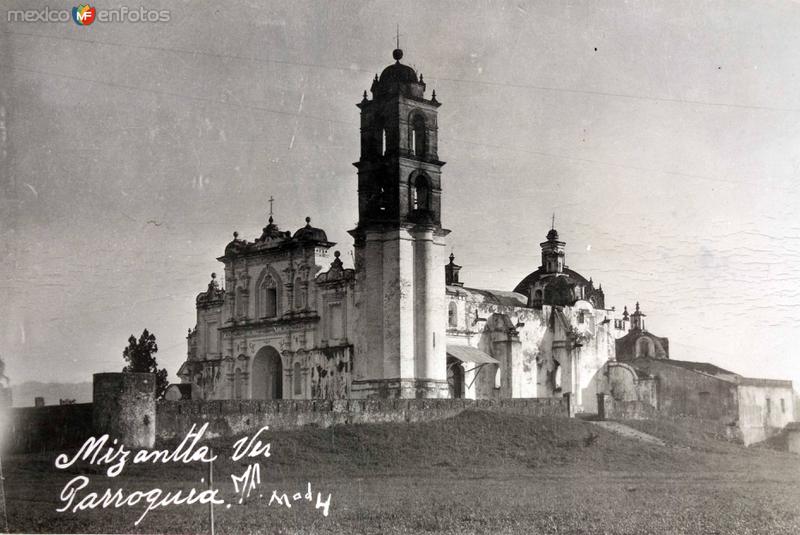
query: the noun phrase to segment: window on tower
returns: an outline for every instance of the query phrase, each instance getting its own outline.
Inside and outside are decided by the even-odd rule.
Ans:
[[[416,176],[413,182],[412,197],[412,210],[430,210],[431,193],[430,192],[430,184],[426,176],[421,174]]]
[[[412,154],[422,158],[426,153],[426,135],[425,120],[423,116],[417,113],[412,120],[411,138],[410,146]]]
[[[387,150],[387,134],[385,129],[382,129],[381,148],[381,155],[385,155]]]

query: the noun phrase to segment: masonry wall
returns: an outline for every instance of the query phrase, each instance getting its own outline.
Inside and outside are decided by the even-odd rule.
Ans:
[[[184,436],[194,424],[209,423],[207,437],[228,437],[254,430],[267,425],[273,430],[287,430],[310,424],[325,427],[342,424],[381,423],[395,423],[429,421],[452,417],[467,409],[483,409],[534,416],[568,416],[567,403],[562,399],[521,398],[497,400],[433,399],[317,400],[297,400],[261,401],[257,400],[181,401],[160,401],[157,406],[156,428],[157,440],[170,441]]]
[[[67,449],[80,446],[86,439],[93,435],[92,422],[92,403],[84,404],[56,405],[41,407],[12,408],[8,410],[8,431],[4,440],[6,446],[10,452],[16,453],[35,452]]]
[[[610,396],[604,396],[603,401],[598,398],[598,413],[603,415],[604,419],[619,420],[631,419],[635,420],[642,419],[653,419],[658,417],[658,412],[653,406],[645,402],[637,400],[619,401],[615,400]]]
[[[739,444],[745,443],[743,433],[735,422],[726,422],[716,419],[708,419],[682,415],[673,415],[660,412],[651,405],[641,401],[624,401],[614,400],[611,396],[599,394],[597,398],[599,420],[661,420],[675,422],[693,428],[701,428],[706,432],[711,432],[720,440],[725,440]]]

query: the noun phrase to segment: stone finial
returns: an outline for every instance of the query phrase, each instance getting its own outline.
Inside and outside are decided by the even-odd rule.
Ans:
[[[340,258],[340,253],[338,250],[334,252],[334,257],[335,257],[332,263],[331,264],[331,268],[336,269],[341,269],[341,268],[343,264]]]
[[[237,240],[239,235],[238,231],[234,231],[233,234],[234,240]]]
[[[211,272],[211,281],[209,282],[208,289],[209,294],[210,294],[219,289],[219,285],[216,279],[217,276],[215,272]]]
[[[421,72],[419,75],[419,83],[424,83],[423,76]]]
[[[436,95],[436,91],[434,89],[432,92],[431,102],[433,103],[437,103]]]
[[[455,264],[454,261],[455,256],[452,251],[449,257],[450,262],[445,265],[445,281],[446,285],[463,286],[463,284],[459,280],[459,273],[461,266]]]
[[[311,223],[311,219],[308,215],[305,219],[306,223],[306,228],[311,228],[310,221]]]

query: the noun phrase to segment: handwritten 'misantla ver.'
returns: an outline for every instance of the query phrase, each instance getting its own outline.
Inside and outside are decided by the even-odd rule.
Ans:
[[[56,458],[55,467],[61,470],[67,469],[81,462],[96,466],[106,466],[105,475],[109,478],[119,477],[129,464],[212,463],[218,458],[209,447],[200,443],[208,427],[206,423],[199,428],[194,425],[179,444],[173,449],[150,450],[146,449],[132,450],[107,435],[88,438],[74,455],[61,454]],[[115,489],[107,488],[99,492],[87,491],[91,481],[87,475],[78,475],[66,483],[59,496],[62,506],[56,511],[73,513],[100,508],[114,508],[146,506],[133,525],[138,525],[149,512],[162,507],[201,504],[211,504],[230,508],[231,504],[219,495],[220,489],[212,488],[166,491],[159,488],[128,491],[120,487]],[[240,438],[234,445],[231,457],[233,461],[252,460],[242,474],[230,474],[240,505],[261,483],[261,461],[270,457],[271,444],[260,439],[268,429],[265,425],[253,435]],[[291,508],[293,502],[300,500],[312,502],[314,496],[309,482],[303,492],[289,493],[276,489],[272,490],[268,506],[276,505]],[[330,493],[325,500],[321,492],[317,492],[315,508],[322,510],[323,516],[328,517],[331,500]]]

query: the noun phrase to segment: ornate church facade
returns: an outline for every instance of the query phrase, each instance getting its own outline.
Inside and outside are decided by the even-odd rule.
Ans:
[[[249,242],[236,234],[218,259],[224,266],[224,289],[214,274],[206,290],[197,296],[197,324],[188,334],[188,355],[178,374],[182,382],[170,395],[206,399],[321,399],[385,397],[424,398],[454,397],[477,398],[547,397],[569,395],[576,410],[594,410],[596,375],[615,354],[615,340],[626,334],[626,324],[605,303],[603,289],[565,265],[565,244],[553,228],[541,244],[541,266],[510,291],[466,287],[453,256],[447,258],[446,237],[450,231],[442,227],[442,166],[438,151],[438,110],[441,105],[433,91],[428,97],[422,76],[401,62],[402,51],[394,50],[394,62],[373,80],[370,99],[365,91],[359,106],[361,117],[361,154],[357,166],[359,221],[352,231],[355,269],[346,269],[325,232],[310,222],[293,233],[280,230],[271,216],[259,237]]]

